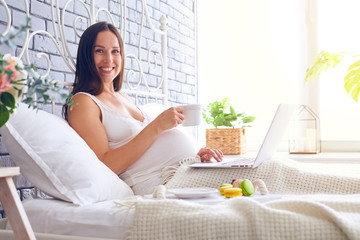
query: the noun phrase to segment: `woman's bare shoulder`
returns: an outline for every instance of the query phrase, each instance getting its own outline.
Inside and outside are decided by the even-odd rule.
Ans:
[[[81,115],[85,115],[89,114],[92,115],[95,113],[99,114],[100,113],[100,109],[99,108],[92,98],[88,95],[86,94],[78,93],[72,97],[72,101],[73,103],[71,108],[69,112],[69,116],[74,114],[76,115],[80,114]]]
[[[72,95],[72,100],[75,101],[82,101],[89,102],[93,101],[91,97],[90,98],[90,94],[85,94],[87,93],[78,92],[80,93],[76,93],[73,97]]]
[[[96,104],[92,98],[87,94],[81,93],[76,93],[72,98],[73,106],[75,107],[79,107],[81,108],[86,107],[84,108],[91,106],[96,106]]]

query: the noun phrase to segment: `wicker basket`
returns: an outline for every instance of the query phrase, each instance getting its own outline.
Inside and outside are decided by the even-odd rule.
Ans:
[[[238,155],[246,153],[246,147],[245,128],[230,128],[228,129],[206,129],[206,146],[210,148],[217,148],[222,150],[225,155]]]

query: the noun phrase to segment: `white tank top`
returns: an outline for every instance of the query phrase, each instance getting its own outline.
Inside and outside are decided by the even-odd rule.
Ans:
[[[146,188],[151,189],[152,184],[161,184],[159,175],[164,167],[175,165],[177,165],[179,161],[186,157],[191,157],[195,156],[194,140],[187,134],[177,128],[173,128],[165,131],[160,134],[153,143],[138,160],[131,165],[128,169],[119,175],[120,178],[126,182],[129,186],[142,185]],[[93,95],[82,92],[76,94],[84,94],[92,98],[95,103],[99,106],[102,116],[102,123],[107,133],[110,149],[114,149],[127,143],[131,140],[156,117],[142,110],[144,118],[143,122],[137,120],[130,117],[123,116],[113,111]],[[155,177],[155,182],[148,182],[154,179]]]
[[[124,145],[133,139],[150,121],[150,120],[147,114],[143,112],[144,120],[143,122],[137,120],[131,117],[123,116],[116,112],[111,109],[103,103],[97,98],[93,95],[83,92],[75,94],[83,94],[88,96],[97,104],[101,111],[102,119],[102,123],[104,127],[107,134],[109,143],[110,149],[114,149],[120,147]]]

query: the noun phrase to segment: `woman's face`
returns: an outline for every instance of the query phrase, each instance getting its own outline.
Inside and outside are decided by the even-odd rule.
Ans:
[[[120,51],[121,51],[119,43],[117,38],[115,34],[108,30],[104,30],[106,31],[99,32],[96,39],[94,46],[94,62],[100,77],[104,84],[105,83],[112,82],[115,77],[120,73],[121,69],[121,56]]]

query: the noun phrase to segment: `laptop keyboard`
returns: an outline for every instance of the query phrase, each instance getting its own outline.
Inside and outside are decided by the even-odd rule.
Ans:
[[[246,155],[242,155],[244,156],[240,156],[233,159],[222,162],[221,166],[222,165],[252,165],[254,163],[256,156]]]

